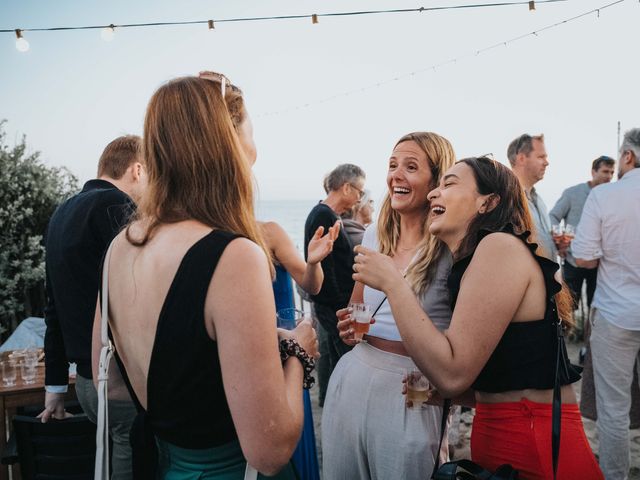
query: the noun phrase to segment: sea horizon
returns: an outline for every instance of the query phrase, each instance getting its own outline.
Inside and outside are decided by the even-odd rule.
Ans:
[[[297,249],[302,253],[304,250],[304,224],[309,213],[315,204],[323,199],[295,199],[267,200],[261,199],[257,202],[256,211],[256,216],[259,221],[275,221],[288,233]]]

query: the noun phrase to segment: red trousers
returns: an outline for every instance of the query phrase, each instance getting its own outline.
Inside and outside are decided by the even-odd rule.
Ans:
[[[505,463],[511,464],[518,471],[522,480],[544,480],[553,479],[551,440],[552,404],[538,403],[523,399],[519,402],[499,403],[493,404],[477,403],[471,438],[472,460],[490,471]],[[600,480],[604,478],[585,435],[578,404],[562,404],[560,449],[557,476],[557,480]]]

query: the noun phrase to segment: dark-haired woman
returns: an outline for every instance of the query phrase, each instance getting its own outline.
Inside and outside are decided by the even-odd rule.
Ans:
[[[449,289],[454,310],[449,330],[439,331],[416,301],[413,293],[401,279],[389,258],[358,246],[354,278],[386,293],[406,349],[418,366],[445,397],[455,397],[471,387],[475,390],[476,409],[471,442],[472,459],[490,471],[507,462],[518,470],[523,479],[553,479],[551,439],[551,406],[555,372],[557,321],[570,319],[570,300],[553,275],[559,266],[537,254],[537,245],[530,242],[531,221],[522,189],[511,171],[497,162],[483,157],[461,160],[446,172],[437,188],[430,193],[430,218],[429,231],[447,244],[454,255],[454,264],[449,279]],[[602,475],[587,441],[571,384],[580,378],[562,350],[560,354],[566,369],[561,368],[562,422],[558,478],[602,479]]]

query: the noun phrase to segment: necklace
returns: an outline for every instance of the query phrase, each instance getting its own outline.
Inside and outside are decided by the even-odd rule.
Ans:
[[[419,245],[415,245],[410,247],[405,247],[397,246],[397,249],[401,251],[410,251],[415,250],[418,246]]]

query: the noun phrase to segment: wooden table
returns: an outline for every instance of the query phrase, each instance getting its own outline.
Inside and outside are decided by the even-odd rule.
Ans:
[[[0,379],[0,452],[4,451],[12,428],[12,419],[19,407],[28,406],[43,406],[45,398],[44,381],[44,363],[38,365],[35,382],[31,384],[26,384],[22,381],[19,369],[17,374],[16,385],[5,388]],[[76,400],[75,389],[75,378],[70,378],[68,391],[66,395],[65,400],[69,401]],[[0,465],[0,480],[9,479],[9,468],[5,465]],[[13,480],[18,480],[19,476],[14,468]]]

